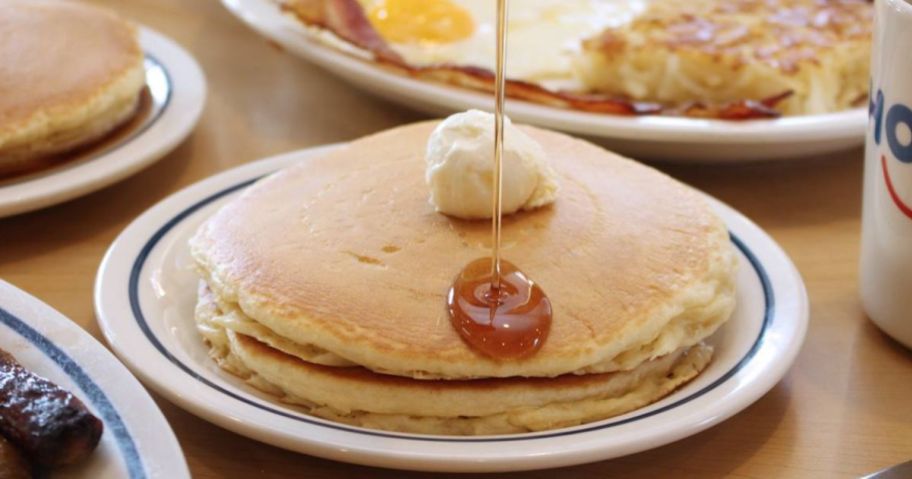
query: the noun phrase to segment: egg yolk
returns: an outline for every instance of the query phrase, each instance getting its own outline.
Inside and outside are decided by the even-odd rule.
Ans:
[[[472,35],[475,28],[471,14],[466,9],[450,0],[379,0],[368,13],[372,24],[387,41],[394,43],[450,43],[465,39]]]

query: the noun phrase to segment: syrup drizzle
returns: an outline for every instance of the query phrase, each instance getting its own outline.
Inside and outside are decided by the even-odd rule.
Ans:
[[[550,301],[541,288],[511,263],[501,258],[502,203],[502,171],[504,119],[505,71],[507,28],[507,0],[497,0],[497,52],[495,90],[495,125],[492,228],[492,258],[482,258],[469,263],[460,273],[449,292],[447,299],[451,322],[464,341],[479,352],[495,359],[519,359],[535,353],[546,340],[552,320],[552,309]]]
[[[508,0],[497,0],[497,35],[495,93],[495,127],[494,150],[494,169],[492,195],[492,236],[493,240],[491,264],[491,288],[495,291],[501,287],[501,270],[500,257],[502,218],[502,206],[503,138],[504,134],[503,125],[505,98],[505,71],[507,27],[507,8]]]
[[[448,295],[449,312],[454,326],[465,341],[476,350],[490,357],[498,359],[517,359],[531,355],[541,347],[547,337],[550,327],[552,315],[551,303],[542,289],[508,261],[502,259],[499,265],[501,275],[499,288],[493,288],[489,258],[481,258],[468,264],[457,278]]]

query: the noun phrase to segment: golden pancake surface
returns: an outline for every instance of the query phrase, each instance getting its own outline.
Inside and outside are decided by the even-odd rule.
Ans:
[[[0,170],[11,169],[36,158],[63,152],[100,138],[128,119],[135,110],[144,84],[143,57],[134,27],[110,13],[81,3],[50,0],[6,0],[0,3]]]
[[[293,343],[333,358],[329,365],[359,365],[375,372],[417,378],[551,377],[569,373],[596,373],[633,369],[645,362],[701,342],[729,316],[733,308],[733,253],[726,229],[700,194],[656,171],[564,135],[533,128],[524,130],[542,144],[561,182],[561,193],[555,205],[504,218],[504,256],[541,285],[554,303],[554,319],[548,340],[536,355],[520,361],[498,361],[479,355],[464,343],[450,324],[444,296],[462,265],[489,254],[490,223],[456,220],[434,212],[424,180],[424,147],[436,121],[398,128],[359,140],[332,153],[289,168],[259,182],[205,223],[191,242],[191,251],[222,310],[260,328],[257,339],[267,344]]]

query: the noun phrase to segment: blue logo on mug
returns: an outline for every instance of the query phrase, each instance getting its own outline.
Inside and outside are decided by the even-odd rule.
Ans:
[[[908,144],[903,144],[898,135],[898,127],[904,124],[912,135],[912,109],[901,103],[893,104],[884,115],[885,103],[883,91],[879,89],[877,93],[869,103],[869,120],[873,126],[873,133],[875,144],[879,146],[885,133],[887,140],[887,144],[892,155],[897,160],[906,164],[912,163],[912,138]],[[883,173],[883,178],[889,195],[900,212],[912,220],[912,207],[904,201],[895,186],[888,167],[886,155],[881,154],[881,165]]]
[[[887,143],[894,158],[904,163],[912,163],[912,142],[904,145],[898,136],[897,130],[900,125],[905,125],[912,133],[912,109],[901,103],[892,104],[884,116],[885,105],[883,91],[879,89],[877,93],[869,103],[869,119],[872,123],[875,144],[880,145],[884,134],[886,135]]]

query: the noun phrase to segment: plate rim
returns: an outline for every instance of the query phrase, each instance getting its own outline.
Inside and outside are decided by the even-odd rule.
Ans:
[[[146,58],[151,58],[166,74],[170,83],[169,95],[157,117],[120,143],[78,164],[70,166],[65,165],[58,171],[51,170],[38,177],[13,182],[0,187],[0,218],[16,215],[56,205],[93,192],[120,181],[138,172],[164,157],[190,135],[198,122],[206,103],[207,89],[205,75],[193,56],[179,44],[163,34],[144,25],[139,25],[139,41]]]
[[[858,145],[863,142],[868,115],[866,106],[831,113],[734,122],[721,120],[655,116],[628,116],[600,114],[548,106],[510,98],[508,108],[510,114],[515,120],[585,135],[590,135],[608,139],[665,143],[684,143],[697,145],[709,142],[720,145],[763,144],[773,141],[780,143],[796,143],[857,140]],[[261,35],[275,41],[337,75],[342,71],[354,73],[345,76],[348,81],[353,76],[372,76],[381,79],[413,99],[418,97],[436,107],[456,111],[474,108],[490,109],[490,95],[465,88],[414,79],[388,70],[381,66],[306,37],[306,29],[278,11],[270,0],[221,0],[225,8]],[[266,14],[277,18],[269,19],[247,6],[258,8],[274,8],[274,12]]]
[[[106,434],[112,434],[130,479],[149,479],[165,477],[177,479],[190,477],[186,459],[170,424],[147,391],[126,367],[105,347],[81,327],[43,301],[12,284],[0,279],[0,295],[13,298],[14,309],[28,308],[30,315],[24,315],[0,305],[0,323],[38,350],[45,360],[59,368],[80,391],[78,396],[92,407],[106,423]],[[150,457],[146,447],[136,440],[139,431],[145,434],[151,424],[155,424],[156,452],[164,441],[167,445],[168,457]],[[114,394],[94,378],[101,374],[96,362],[105,363],[104,369],[113,369],[118,382],[127,384],[127,390]],[[125,418],[121,411],[128,395],[131,406],[138,399],[142,400],[145,413],[141,427]],[[71,346],[59,346],[50,336],[73,335],[88,352],[73,351]],[[49,328],[57,328],[64,333],[48,332]],[[25,316],[39,317],[41,320],[25,319]]]
[[[130,358],[124,358],[125,363],[153,388],[183,408],[207,420],[258,440],[296,451],[342,461],[377,466],[422,470],[479,472],[529,469],[555,467],[615,457],[668,443],[703,430],[731,416],[758,399],[776,384],[790,367],[798,353],[806,333],[808,318],[807,297],[803,281],[784,251],[764,232],[742,215],[717,200],[711,200],[730,212],[730,220],[741,228],[747,228],[762,241],[767,255],[774,254],[784,267],[775,273],[786,276],[796,286],[784,306],[792,311],[795,335],[785,341],[784,353],[771,362],[772,373],[754,380],[754,390],[734,397],[737,401],[712,417],[692,418],[698,420],[657,442],[642,441],[610,455],[600,454],[598,449],[573,450],[542,454],[530,461],[517,465],[513,457],[466,461],[464,457],[455,458],[410,451],[378,451],[363,447],[342,446],[312,438],[289,438],[276,427],[246,421],[236,414],[215,412],[192,394],[178,392],[145,371],[143,365],[132,364]],[[151,348],[157,363],[166,362],[163,366],[196,381],[192,374],[178,368],[149,341],[142,330],[113,321],[113,315],[135,314],[129,303],[108,315],[109,301],[124,303],[111,295],[130,296],[129,288],[110,290],[107,284],[127,285],[137,253],[149,239],[168,219],[159,221],[157,216],[175,218],[197,203],[233,185],[235,190],[243,187],[243,180],[250,181],[295,160],[304,160],[339,144],[301,150],[268,158],[234,168],[189,186],[161,201],[140,216],[118,236],[106,254],[96,278],[95,295],[96,315],[104,333],[115,352],[121,356],[129,349],[135,353],[137,347],[119,343],[121,333],[139,334],[144,347]],[[389,440],[415,444],[415,437],[393,437]],[[129,267],[115,265],[117,255],[125,256]],[[510,442],[520,443],[531,436],[510,438]],[[137,244],[132,244],[131,235],[141,237]],[[156,218],[153,225],[146,225],[152,218]],[[224,395],[216,391],[216,395],[224,400]],[[546,444],[555,437],[538,443]],[[582,431],[578,434],[588,434],[593,431]],[[771,314],[778,318],[777,309]]]
[[[352,433],[384,438],[424,442],[478,443],[493,443],[540,440],[609,429],[665,412],[699,398],[725,381],[742,369],[755,355],[770,327],[775,312],[775,298],[768,274],[751,249],[735,233],[729,232],[729,237],[737,249],[747,258],[761,285],[764,298],[764,316],[759,333],[749,349],[735,365],[712,383],[697,391],[668,405],[633,416],[624,415],[623,419],[615,421],[608,419],[572,428],[564,428],[537,433],[482,436],[452,436],[402,433],[368,429],[282,411],[281,404],[276,408],[258,404],[231,392],[194,372],[192,368],[171,354],[149,327],[139,299],[139,281],[149,255],[165,235],[177,226],[187,217],[213,202],[248,187],[270,174],[268,173],[227,187],[202,199],[179,212],[173,218],[156,230],[143,246],[133,262],[128,283],[128,294],[133,317],[145,337],[159,353],[184,372],[219,393],[258,409],[289,419],[320,427],[324,427]]]

